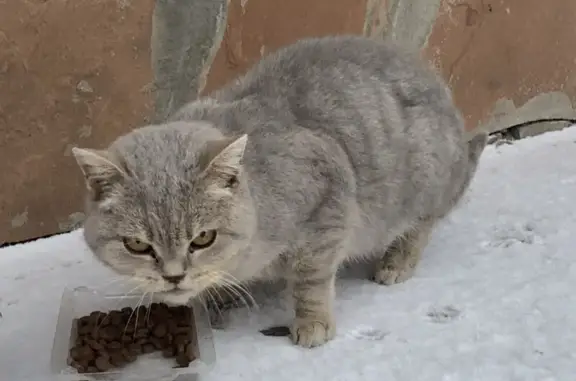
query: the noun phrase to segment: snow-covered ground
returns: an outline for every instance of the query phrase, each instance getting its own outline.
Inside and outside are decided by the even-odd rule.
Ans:
[[[488,147],[481,161],[481,167],[464,204],[436,231],[414,278],[406,283],[390,287],[379,286],[361,277],[348,276],[338,282],[338,337],[324,347],[308,350],[292,346],[286,338],[263,337],[257,330],[289,321],[277,300],[264,301],[257,311],[241,310],[234,312],[229,330],[215,332],[218,363],[206,380],[346,381],[573,381],[576,377],[576,127],[497,147]],[[105,284],[110,274],[90,258],[78,231],[68,234],[0,250],[0,379],[8,381],[49,380],[47,366],[61,292],[64,286]]]

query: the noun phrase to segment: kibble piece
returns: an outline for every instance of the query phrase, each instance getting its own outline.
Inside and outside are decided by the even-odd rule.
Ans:
[[[82,346],[87,345],[86,341],[84,337],[85,336],[81,336],[79,334],[76,338],[75,342],[75,346],[79,347]]]
[[[77,320],[78,325],[80,326],[84,326],[89,325],[90,321],[90,316],[84,316]]]
[[[136,326],[136,330],[141,329],[147,329],[146,323],[146,319],[141,317],[140,315],[136,321],[135,319],[134,325]]]
[[[104,348],[99,342],[93,339],[89,339],[91,340],[87,340],[87,344],[95,351],[102,351]]]
[[[107,327],[102,327],[100,330],[100,335],[99,335],[103,340],[110,341],[114,341],[119,338],[120,338],[121,334],[121,333],[118,327],[114,326],[105,326]]]
[[[167,358],[171,358],[175,356],[176,351],[174,347],[167,347],[163,349],[162,352],[163,357]]]
[[[87,324],[88,325],[83,325],[78,328],[78,334],[83,336],[89,334],[93,329],[93,327],[91,325]]]
[[[142,353],[142,346],[136,343],[132,343],[128,346],[128,350],[132,353],[136,355],[138,355]]]
[[[127,363],[130,363],[136,360],[137,356],[132,353],[131,352],[129,349],[125,348],[123,348],[120,353],[121,353]]]
[[[78,371],[78,373],[84,373],[86,372],[86,368],[81,364],[73,361],[70,365]]]
[[[119,311],[112,311],[110,314],[111,325],[117,326],[121,325],[123,321],[123,317],[121,312]]]
[[[156,337],[151,337],[150,339],[150,343],[158,350],[162,350],[166,345],[165,346],[165,341]]]
[[[142,346],[149,343],[149,339],[147,338],[138,338],[140,339],[136,339],[135,343]]]
[[[161,338],[165,337],[168,333],[168,328],[166,324],[164,323],[160,323],[154,327],[153,332],[154,336]]]
[[[134,324],[128,321],[126,324],[125,329],[125,333],[128,334],[134,334],[134,333],[136,330],[136,328]]]
[[[179,367],[188,367],[190,363],[189,359],[188,358],[185,353],[179,353],[176,358],[176,362]]]
[[[99,319],[99,323],[97,324],[101,327],[104,327],[110,325],[111,323],[111,319],[109,314],[102,314],[100,318]]]
[[[77,360],[77,361],[81,359],[92,358],[94,357],[94,350],[88,346],[76,346],[78,347],[73,347],[70,351],[70,357],[75,360]]]
[[[178,326],[175,331],[176,334],[189,334],[192,328],[188,325],[186,326]]]
[[[149,331],[147,328],[140,328],[135,332],[134,336],[137,338],[146,338],[150,336]]]
[[[147,343],[142,346],[142,353],[147,354],[154,352],[156,349],[153,344],[149,343]]]
[[[70,349],[70,357],[75,360],[81,358],[80,351],[80,347],[75,346]]]
[[[94,340],[99,341],[100,339],[100,331],[99,327],[95,326],[97,327],[92,327],[90,332],[86,335],[90,335]]]
[[[107,348],[112,351],[117,350],[121,350],[124,346],[118,341],[112,341],[108,343]]]
[[[99,371],[99,369],[97,367],[91,366],[86,369],[86,373],[98,373]]]
[[[117,353],[112,353],[110,356],[110,362],[113,366],[117,367],[121,367],[125,365],[127,362],[127,361],[124,355],[120,352],[115,352]]]
[[[104,315],[105,314],[99,311],[93,311],[89,316],[89,325],[95,326],[99,324],[100,321],[103,317]]]
[[[186,352],[185,350],[186,355],[190,362],[194,360],[196,357],[195,350],[195,346],[191,343],[186,346]]]
[[[102,372],[104,372],[110,370],[114,366],[110,363],[110,359],[108,357],[100,356],[95,361],[95,365],[98,370]]]
[[[167,323],[168,332],[175,334],[178,329],[177,323],[174,320],[170,319],[169,321],[168,319],[166,325]]]
[[[174,345],[179,346],[188,344],[188,343],[190,340],[189,336],[184,334],[180,334],[180,335],[175,336],[173,341]]]

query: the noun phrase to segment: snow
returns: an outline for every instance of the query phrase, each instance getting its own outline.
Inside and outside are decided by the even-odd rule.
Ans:
[[[242,309],[233,313],[230,328],[214,332],[218,362],[206,380],[334,381],[338,380],[387,381],[519,381],[572,380],[576,371],[576,256],[576,126],[505,145],[487,147],[479,171],[465,202],[436,231],[414,278],[403,284],[387,287],[373,284],[363,276],[361,268],[344,274],[338,284],[337,320],[338,332],[336,339],[322,347],[310,350],[294,347],[286,338],[264,337],[257,330],[289,322],[290,314],[277,299],[262,300],[259,310]],[[115,277],[93,260],[82,241],[80,231],[0,249],[0,366],[3,380],[50,380],[47,368],[61,293],[64,286],[103,285]]]

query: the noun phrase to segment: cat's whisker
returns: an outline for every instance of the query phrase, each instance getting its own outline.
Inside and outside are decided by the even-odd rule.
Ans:
[[[140,306],[143,306],[143,303],[145,298],[148,293],[144,293],[141,298],[138,306],[136,312],[136,316],[134,324],[134,333],[133,338],[135,338],[138,327],[139,318]]]
[[[115,278],[103,284],[92,287],[94,289],[98,291],[102,291],[114,285],[116,285],[120,282],[122,282],[122,283],[127,281],[126,277],[122,277],[124,276],[116,278]]]
[[[217,298],[219,303],[223,304],[224,303],[224,299],[217,288],[213,286],[209,288],[209,289],[213,291]]]
[[[242,301],[243,305],[249,308],[250,306],[246,300],[240,292],[233,286],[222,284],[224,278],[226,274],[218,270],[211,270],[213,271],[208,271],[203,274],[196,280],[200,284],[205,284],[204,291],[207,295],[209,292],[215,305],[217,304],[216,300],[209,290],[214,290],[217,294],[223,305],[224,305],[224,298],[220,294],[218,288],[222,289],[230,298],[235,307],[239,307],[238,301]],[[227,284],[231,283],[231,281],[224,282]],[[218,284],[218,287],[214,286]]]
[[[140,284],[138,285],[126,292],[121,295],[118,300],[115,304],[114,308],[118,308],[125,299],[130,296],[130,294],[139,289],[144,287],[149,284],[147,283],[143,283],[145,284]]]
[[[213,290],[216,292],[217,292],[215,289],[210,287],[206,289],[207,294],[212,302],[214,302],[212,304],[221,319],[223,318],[222,315],[221,309],[218,303],[214,297],[211,291]]]
[[[248,307],[247,302],[244,298],[242,294],[238,292],[235,288],[227,284],[229,283],[225,282],[225,280],[223,285],[222,283],[222,290],[226,292],[229,295],[233,302],[236,307],[238,308],[240,307],[239,302],[243,302],[242,303],[244,307]],[[221,279],[221,283],[223,282]]]
[[[151,311],[151,306],[153,301],[154,295],[153,291],[149,293],[149,298],[147,307],[146,320],[147,325],[149,324]]]
[[[103,284],[95,287],[95,289],[99,291],[103,291],[113,286],[122,286],[126,284],[129,280],[126,276],[122,276],[111,280],[110,281]]]
[[[252,298],[251,294],[248,288],[244,284],[231,274],[230,273],[221,271],[221,273],[227,277],[228,277],[228,279],[232,281],[234,285],[240,288],[247,294]],[[254,302],[256,305],[255,301]]]
[[[136,334],[139,317],[139,313],[140,309],[139,308],[142,304],[147,293],[145,292],[141,297],[135,310],[136,310],[136,315],[134,325],[134,331],[133,338],[135,338]]]
[[[236,297],[237,302],[235,303],[241,302],[243,306],[244,307],[250,310],[251,310],[252,306],[250,302],[251,297],[249,294],[247,299],[242,292],[240,292],[241,289],[237,288],[235,284],[226,281],[222,284],[223,289],[227,290],[233,293]]]
[[[142,302],[147,293],[144,293],[139,300],[137,304],[133,309],[128,319],[123,332],[123,335],[125,335],[133,315],[136,311],[136,317],[134,325],[134,334],[135,336],[137,326],[136,326],[138,319],[138,308]]]
[[[126,295],[132,292],[142,286],[143,285],[138,285],[140,286],[137,286],[120,297],[120,298],[114,305],[113,309],[117,309],[120,304],[125,299]],[[96,332],[98,332],[102,325],[105,321],[105,317],[109,315],[109,313],[106,313],[104,318],[99,322],[95,329]]]
[[[239,280],[229,273],[223,271],[223,275],[227,277],[229,282],[230,280],[232,285],[232,286],[242,292],[249,298],[252,303],[252,307],[254,307],[259,308],[258,304],[247,287],[240,282]]]
[[[221,276],[220,280],[223,284],[224,288],[232,292],[239,297],[239,298],[244,304],[249,309],[253,307],[259,308],[258,304],[247,288],[237,282],[236,278],[225,272],[220,271],[219,273]]]
[[[239,299],[238,294],[236,293],[231,292],[228,288],[224,287],[221,287],[222,291],[223,291],[229,296],[231,301],[237,309],[238,308],[240,307],[238,303]],[[215,287],[214,289],[219,293],[218,289]],[[224,301],[222,301],[222,304],[224,304]]]

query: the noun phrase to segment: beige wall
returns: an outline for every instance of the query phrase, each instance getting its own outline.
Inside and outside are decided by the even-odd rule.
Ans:
[[[0,241],[17,241],[68,229],[81,211],[80,191],[83,185],[70,154],[70,148],[75,145],[100,145],[109,141],[117,134],[141,123],[149,112],[150,97],[145,88],[152,81],[149,57],[150,18],[154,0],[139,0],[138,4],[113,0],[81,0],[69,1],[57,0],[45,2],[14,1],[0,2],[0,174]]]

